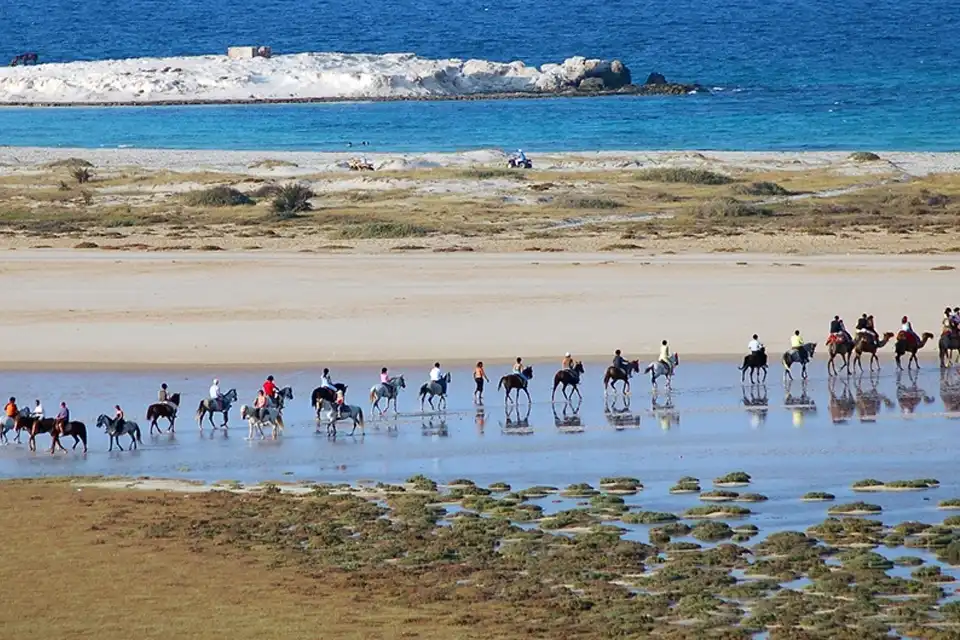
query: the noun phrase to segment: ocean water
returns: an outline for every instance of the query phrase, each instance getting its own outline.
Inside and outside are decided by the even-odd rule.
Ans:
[[[553,62],[574,55],[622,58],[640,81],[650,71],[723,89],[711,95],[651,98],[557,99],[553,100],[136,109],[0,109],[0,145],[338,150],[348,141],[368,140],[377,151],[418,151],[521,146],[531,149],[889,149],[950,150],[960,148],[957,64],[960,58],[953,41],[960,30],[960,5],[946,0],[891,2],[806,0],[790,3],[748,1],[600,3],[588,6],[563,0],[550,3],[431,0],[401,0],[364,6],[337,0],[308,3],[279,0],[270,3],[172,0],[166,2],[91,0],[85,3],[51,0],[42,4],[5,3],[0,14],[0,56],[37,50],[42,62],[223,52],[229,44],[264,43],[277,51],[414,52],[422,56]]]

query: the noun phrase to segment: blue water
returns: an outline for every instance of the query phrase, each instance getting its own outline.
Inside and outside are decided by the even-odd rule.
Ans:
[[[266,43],[279,52],[328,50],[377,53],[409,51],[425,56],[520,60],[535,64],[581,55],[624,58],[640,81],[652,69],[672,78],[725,89],[712,95],[653,98],[570,99],[465,103],[358,104],[144,109],[0,109],[0,145],[338,150],[348,141],[370,140],[374,151],[416,151],[523,146],[532,149],[891,149],[952,150],[960,148],[958,93],[960,82],[955,36],[960,30],[960,5],[946,0],[894,2],[806,0],[790,3],[748,1],[597,3],[500,1],[467,3],[448,0],[401,0],[363,5],[336,0],[307,3],[282,0],[127,2],[50,0],[44,3],[4,3],[0,18],[0,56],[34,49],[46,61],[223,52],[229,44]]]

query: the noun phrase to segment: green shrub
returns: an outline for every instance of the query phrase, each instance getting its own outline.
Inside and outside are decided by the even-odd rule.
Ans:
[[[348,225],[334,232],[333,237],[340,239],[397,239],[428,236],[433,231],[425,226],[405,222],[383,221],[371,221],[363,223]]]
[[[600,479],[599,485],[603,488],[610,486],[625,485],[631,485],[635,487],[642,487],[641,483],[638,479],[631,477],[604,477]]]
[[[852,488],[856,489],[866,487],[880,486],[884,485],[883,481],[875,479],[870,478],[856,481],[852,484]]]
[[[695,217],[712,219],[721,218],[737,218],[767,216],[773,213],[769,210],[729,197],[719,197],[699,203],[693,210]]]
[[[220,185],[205,189],[191,192],[184,194],[181,198],[182,202],[187,206],[196,207],[227,207],[253,204],[253,200],[247,195],[234,188],[227,185]]]
[[[913,566],[919,566],[924,564],[924,559],[914,556],[901,556],[894,559],[894,564],[898,566],[910,567]]]
[[[678,518],[675,514],[663,512],[640,511],[626,513],[621,516],[621,521],[628,524],[656,524],[672,522],[676,521]]]
[[[737,501],[744,502],[763,502],[769,500],[765,495],[754,493],[744,493],[739,495]]]
[[[421,474],[417,474],[407,479],[406,483],[412,485],[414,489],[431,492],[437,490],[437,483],[431,479]]]
[[[570,485],[560,492],[560,494],[566,497],[588,497],[597,495],[599,492],[587,483],[576,483]]]
[[[710,505],[694,507],[684,512],[683,517],[689,519],[713,517],[738,517],[747,516],[752,513],[749,509],[742,507],[723,504],[725,505]]]
[[[635,174],[637,179],[643,181],[669,183],[680,183],[702,185],[724,185],[732,183],[734,179],[729,176],[708,170],[679,167],[659,167],[642,170]]]
[[[706,521],[697,523],[692,529],[690,535],[696,539],[707,542],[725,539],[732,537],[733,531],[727,523],[719,522]]]
[[[810,501],[830,501],[835,500],[835,496],[832,494],[824,492],[809,492],[803,495],[801,500]]]
[[[86,184],[93,178],[93,174],[89,167],[79,166],[71,169],[71,175],[78,184]]]
[[[760,182],[753,182],[746,184],[735,185],[733,191],[741,195],[760,196],[785,196],[792,195],[792,192],[773,182],[762,181]]]
[[[960,499],[953,499],[943,500],[938,503],[938,507],[942,509],[960,509]]]
[[[490,484],[488,488],[493,492],[499,493],[503,493],[511,491],[511,486],[504,482],[495,482]]]
[[[701,491],[700,485],[696,483],[680,483],[670,488],[670,493],[693,493]]]
[[[714,485],[731,484],[749,484],[752,480],[751,476],[745,472],[741,471],[735,471],[714,479]]]
[[[589,197],[570,196],[561,199],[557,204],[562,208],[599,210],[620,208],[625,205],[618,201],[612,199],[596,197]]]
[[[315,197],[315,193],[308,187],[304,185],[294,183],[281,186],[271,204],[271,210],[278,218],[289,218],[296,217],[301,213],[313,209],[310,200]]]
[[[717,501],[731,501],[740,497],[739,493],[733,491],[723,490],[714,490],[701,493],[699,498],[706,501],[712,500]]]
[[[838,505],[828,508],[828,514],[835,515],[840,515],[848,513],[860,513],[864,512],[869,513],[880,513],[883,509],[878,505],[857,501],[857,502]]]

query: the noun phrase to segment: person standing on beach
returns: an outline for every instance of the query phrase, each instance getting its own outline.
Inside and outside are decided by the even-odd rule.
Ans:
[[[475,368],[474,375],[474,379],[476,384],[476,388],[474,394],[475,403],[482,404],[483,400],[484,382],[490,382],[485,372],[483,361],[478,361]]]

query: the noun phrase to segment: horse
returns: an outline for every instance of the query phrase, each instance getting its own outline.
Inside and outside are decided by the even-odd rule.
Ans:
[[[87,430],[84,423],[76,421],[70,421],[61,428],[57,428],[57,420],[53,418],[45,418],[39,419],[33,418],[29,430],[29,447],[31,451],[36,451],[35,437],[40,434],[49,433],[52,438],[50,454],[54,454],[58,446],[61,450],[66,451],[59,439],[62,436],[68,435],[74,438],[73,451],[81,442],[83,446],[83,452],[87,454]]]
[[[606,370],[603,380],[604,386],[604,394],[607,395],[608,383],[610,389],[616,392],[615,385],[615,381],[623,381],[622,393],[627,396],[630,392],[630,384],[629,379],[632,373],[639,373],[639,360],[628,361],[626,370],[617,366],[609,366]]]
[[[910,353],[907,367],[908,371],[914,364],[918,370],[920,368],[917,357],[917,352],[925,346],[927,342],[935,337],[932,333],[926,332],[923,333],[919,343],[914,336],[908,336],[905,331],[900,331],[897,335],[895,345],[895,360],[898,370],[902,372],[901,357],[905,354]]]
[[[755,372],[758,372],[756,382],[761,383],[765,382],[767,375],[768,368],[767,363],[768,359],[766,354],[765,347],[761,347],[758,351],[752,352],[744,356],[743,363],[739,368],[742,372],[741,381],[744,382],[748,369],[751,383],[755,383]],[[762,372],[762,378],[758,374]]]
[[[119,439],[121,435],[129,435],[131,438],[131,448],[136,449],[138,443],[142,444],[141,433],[140,429],[137,423],[129,420],[122,420],[118,418],[111,418],[105,414],[101,414],[98,418],[97,423],[97,428],[104,428],[110,439],[110,446],[108,451],[112,451],[115,441],[119,450],[124,451],[120,443]]]
[[[868,332],[862,332],[856,337],[854,349],[855,354],[853,363],[855,368],[859,367],[859,371],[863,371],[861,359],[863,353],[869,353],[871,356],[869,363],[871,373],[874,369],[874,363],[876,363],[878,372],[880,368],[879,359],[877,355],[877,351],[888,343],[895,335],[893,332],[887,332],[883,334],[883,338],[878,342],[874,335]]]
[[[838,371],[834,361],[838,355],[842,362],[840,370],[846,369],[848,375],[853,374],[850,365],[850,361],[851,355],[854,349],[854,344],[852,340],[835,340],[832,334],[825,344],[828,348],[829,359],[827,366],[828,375],[838,375]]]
[[[11,67],[19,65],[38,64],[38,54],[35,52],[27,52],[15,56],[11,61],[9,65]]]
[[[364,420],[362,407],[345,404],[341,407],[340,415],[338,416],[335,408],[332,403],[328,403],[330,407],[326,418],[327,426],[327,436],[334,437],[337,435],[336,422],[342,420],[352,420],[353,424],[353,428],[350,435],[354,434],[359,425],[362,435],[364,432]],[[319,433],[319,426],[324,420],[322,415],[323,401],[317,409],[317,430]]]
[[[533,370],[532,366],[528,366],[522,370],[522,374],[514,373],[507,374],[500,379],[498,385],[498,390],[505,389],[505,402],[509,402],[510,398],[510,392],[516,389],[516,402],[519,403],[519,394],[521,390],[525,393],[528,399],[528,404],[532,402],[528,389],[528,382],[533,376]]]
[[[345,397],[347,390],[347,385],[340,383],[334,383],[334,389],[327,387],[318,387],[314,389],[311,395],[311,405],[314,409],[318,410],[324,400],[332,404],[336,401],[336,394],[337,390],[342,391]]]
[[[671,387],[671,379],[679,363],[678,355],[675,353],[670,356],[670,365],[669,367],[663,362],[659,360],[651,363],[644,369],[644,373],[651,373],[651,382],[655,392],[657,388],[657,378],[662,376],[666,378],[666,387],[669,391]]]
[[[167,402],[160,402],[152,404],[148,407],[146,414],[146,419],[151,421],[150,426],[150,434],[152,435],[155,428],[161,434],[162,430],[157,424],[158,418],[166,418],[169,422],[169,432],[174,432],[174,424],[180,404],[180,393],[173,393]]]
[[[394,404],[394,410],[397,414],[397,399],[400,389],[406,389],[404,376],[402,374],[398,376],[389,378],[387,382],[376,385],[371,388],[369,398],[372,405],[371,410],[378,410],[379,406],[379,401],[384,398],[387,398],[386,408],[380,411],[380,416],[383,416],[389,409],[391,399]]]
[[[264,408],[264,419],[257,419],[256,410],[251,408],[244,404],[240,409],[240,417],[248,421],[248,435],[247,440],[253,440],[253,431],[255,427],[258,431],[261,439],[266,438],[263,430],[263,426],[270,425],[272,429],[272,438],[276,439],[281,431],[284,427],[281,408],[278,406],[268,406]]]
[[[0,421],[0,443],[5,444],[9,442],[8,438],[6,434],[11,430],[15,430],[15,442],[20,443],[20,433],[24,430],[29,431],[36,418],[34,418],[30,409],[26,407],[21,407],[15,417],[4,416]]]
[[[275,406],[282,412],[286,400],[292,400],[294,397],[292,387],[286,385],[285,387],[278,389],[275,398],[271,397],[268,398],[268,402]]]
[[[555,393],[558,386],[562,385],[562,394],[565,400],[570,400],[574,391],[582,401],[582,394],[578,388],[581,378],[584,373],[584,368],[581,361],[577,361],[572,368],[567,368],[561,369],[555,373],[551,401],[555,400]],[[573,388],[568,397],[567,390],[568,386]]]
[[[424,401],[426,398],[432,409],[434,409],[433,398],[436,396],[441,396],[438,405],[445,409],[447,403],[446,396],[446,392],[451,379],[451,375],[448,371],[440,381],[429,381],[421,386],[419,394],[421,402],[421,412],[423,408]],[[429,393],[429,398],[426,397]]]
[[[203,431],[202,421],[205,416],[208,417],[210,424],[213,429],[218,429],[214,423],[212,417],[213,413],[222,413],[224,419],[221,427],[228,428],[228,413],[232,403],[238,400],[236,389],[230,389],[218,399],[206,398],[202,399],[199,404],[196,415],[198,426]]]
[[[808,375],[807,372],[807,363],[813,358],[817,344],[815,343],[805,343],[799,348],[794,348],[783,353],[782,362],[784,366],[784,381],[794,379],[790,370],[793,363],[801,363],[802,367],[802,379],[806,379]],[[801,359],[800,349],[804,350],[807,356],[805,360]]]

